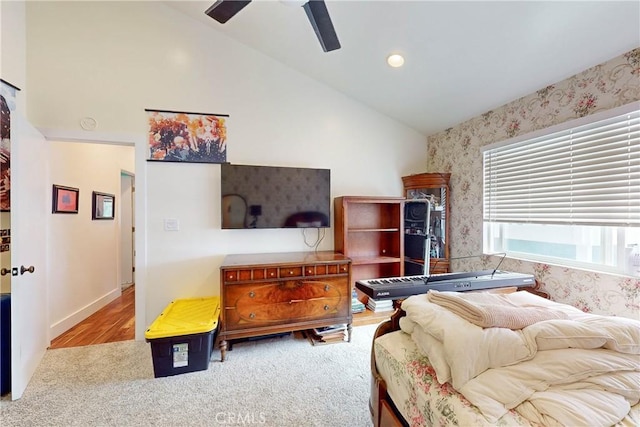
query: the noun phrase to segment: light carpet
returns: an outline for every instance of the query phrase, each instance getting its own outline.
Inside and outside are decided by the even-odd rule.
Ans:
[[[4,398],[1,402],[0,422],[1,426],[211,426],[221,425],[300,426],[371,426],[368,402],[370,391],[370,357],[371,343],[376,324],[353,328],[352,342],[313,346],[299,332],[285,337],[235,343],[224,362],[220,362],[220,352],[214,349],[208,370],[154,379],[150,344],[138,340],[66,349],[48,350],[21,399],[13,402]]]

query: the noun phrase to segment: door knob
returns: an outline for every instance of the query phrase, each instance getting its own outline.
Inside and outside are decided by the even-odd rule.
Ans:
[[[3,276],[4,276],[11,273],[11,270],[6,268],[1,268],[0,271],[0,275]]]
[[[31,267],[26,268],[23,266],[21,266],[20,269],[20,273],[21,275],[25,273],[25,272],[34,273],[35,269],[34,266],[29,266]]]

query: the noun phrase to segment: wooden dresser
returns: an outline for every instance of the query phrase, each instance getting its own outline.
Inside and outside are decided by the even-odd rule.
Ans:
[[[291,253],[241,254],[226,256],[220,268],[221,278],[221,315],[218,338],[222,361],[225,361],[228,341],[243,338],[322,327],[337,324],[347,324],[348,340],[351,340],[351,260],[342,254],[331,252],[289,252]]]

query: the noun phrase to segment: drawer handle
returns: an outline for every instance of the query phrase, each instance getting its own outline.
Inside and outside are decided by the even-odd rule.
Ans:
[[[328,311],[330,307],[328,306],[330,305],[325,305],[324,308],[325,311]]]
[[[249,316],[251,319],[255,318],[255,313],[250,313]]]
[[[293,275],[294,273],[291,269],[289,272],[290,275]]]
[[[270,275],[271,276],[273,277],[275,274],[274,272],[271,272]]]
[[[231,274],[228,276],[230,280],[233,280],[234,277],[233,274]]]
[[[330,287],[328,284],[325,284],[324,289],[325,291],[329,291]]]
[[[256,297],[255,296],[255,292],[254,291],[250,291],[249,293],[249,297],[252,298]]]

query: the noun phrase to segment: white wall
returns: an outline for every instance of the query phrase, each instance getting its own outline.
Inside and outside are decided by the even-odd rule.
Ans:
[[[122,217],[120,198],[121,170],[134,171],[134,148],[115,145],[50,141],[50,174],[51,184],[79,188],[79,214],[50,214],[49,219],[49,297],[51,326],[50,337],[54,338],[120,295],[120,275],[117,267],[120,263],[120,224]],[[92,220],[92,191],[115,194],[116,211],[114,220]]]
[[[0,54],[0,78],[23,90],[26,90],[26,46],[25,3],[18,1],[0,1],[0,45],[1,49]],[[23,115],[26,109],[23,102],[18,104],[17,108]]]
[[[144,305],[137,304],[137,338],[142,338],[144,329],[173,298],[219,294],[219,266],[226,253],[240,253],[307,250],[299,230],[221,230],[219,165],[202,164],[146,163],[146,123],[145,108],[228,114],[228,161],[233,163],[328,168],[332,171],[332,195],[402,195],[401,176],[423,171],[426,160],[426,138],[403,125],[357,103],[343,95],[156,2],[28,2],[27,11],[29,119],[39,127],[75,132],[82,117],[91,116],[98,120],[98,131],[136,134],[136,224],[137,242],[136,293],[143,292]],[[180,231],[163,232],[163,219],[179,219]],[[333,250],[333,233],[330,229],[319,249]]]

